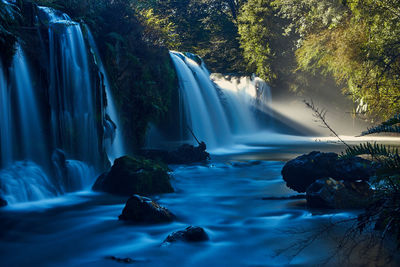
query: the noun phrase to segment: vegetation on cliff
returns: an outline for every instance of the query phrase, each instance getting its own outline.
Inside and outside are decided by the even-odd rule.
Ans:
[[[109,76],[122,120],[125,138],[128,142],[128,150],[136,150],[144,144],[146,132],[150,122],[155,122],[161,119],[168,110],[171,104],[171,94],[177,87],[177,80],[174,69],[168,53],[167,44],[159,40],[164,40],[164,27],[155,27],[144,19],[147,15],[139,10],[133,5],[133,1],[112,1],[104,0],[96,1],[90,0],[86,1],[76,0],[67,1],[51,0],[36,0],[36,4],[49,6],[63,11],[77,21],[87,24],[92,31],[95,38]]]

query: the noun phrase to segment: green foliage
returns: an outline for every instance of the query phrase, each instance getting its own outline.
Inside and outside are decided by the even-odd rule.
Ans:
[[[19,24],[19,20],[20,16],[18,7],[12,3],[4,2],[0,0],[0,51],[2,51],[0,56],[0,60],[4,60],[6,64],[9,64],[14,53],[14,45],[17,39],[17,33],[15,27]]]
[[[391,233],[397,240],[400,249],[400,193],[400,156],[398,148],[384,145],[366,143],[350,147],[340,156],[346,158],[362,155],[370,156],[374,161],[378,163],[378,168],[376,177],[371,181],[375,188],[375,199],[372,205],[367,208],[365,212],[359,215],[357,229],[361,232],[365,230],[368,225],[374,225],[375,229],[382,231],[382,240],[385,239],[387,234]],[[365,135],[374,133],[385,132],[387,127],[398,127],[397,124],[400,124],[399,113],[373,129],[363,133]]]
[[[143,37],[146,41],[154,44],[167,47],[170,49],[174,49],[178,48],[181,44],[179,39],[179,35],[176,31],[176,25],[173,24],[168,17],[162,17],[158,15],[154,14],[154,10],[151,8],[147,9],[138,9],[139,18],[144,26],[144,30]]]
[[[162,41],[171,49],[183,51],[189,51],[197,54],[205,60],[212,71],[223,72],[240,72],[243,68],[244,62],[238,40],[238,32],[236,20],[240,5],[245,1],[227,0],[220,1],[214,0],[158,0],[150,1],[138,0],[134,5],[140,10],[151,29],[156,29],[151,32],[163,32],[159,35]],[[164,28],[159,29],[159,25]]]
[[[242,7],[242,11],[238,18],[239,22],[239,31],[241,43],[244,52],[244,56],[249,65],[249,69],[257,73],[262,78],[268,81],[271,81],[276,78],[276,74],[273,69],[272,63],[274,60],[276,51],[272,47],[279,37],[279,32],[278,34],[275,28],[279,24],[273,21],[276,19],[274,12],[271,6],[271,1],[254,1],[250,0],[247,4]]]
[[[400,111],[400,85],[399,81],[400,65],[400,6],[398,1],[379,1],[375,0],[343,2],[331,0],[319,1],[314,0],[300,1],[278,0],[274,2],[280,10],[280,14],[292,21],[287,31],[295,30],[299,35],[298,48],[296,52],[299,68],[303,70],[326,75],[332,75],[339,84],[345,84],[344,91],[352,96],[355,102],[359,104],[357,112],[376,117],[387,118]]]

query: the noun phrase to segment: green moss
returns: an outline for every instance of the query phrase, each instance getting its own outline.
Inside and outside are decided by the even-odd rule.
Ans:
[[[93,188],[94,190],[107,192],[122,195],[133,195],[131,194],[147,195],[163,193],[169,193],[174,191],[170,183],[169,170],[167,166],[159,162],[139,157],[134,157],[126,156],[115,160],[114,164],[110,171],[99,177]]]

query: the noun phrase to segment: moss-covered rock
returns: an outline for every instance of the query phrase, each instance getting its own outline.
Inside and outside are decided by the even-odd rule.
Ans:
[[[168,173],[169,169],[164,165],[153,160],[137,157],[124,156],[115,160],[114,164],[108,172],[106,172],[99,176],[93,187],[93,190],[98,191],[107,192],[113,194],[130,196],[134,194],[147,195],[163,193],[169,193],[174,191],[170,183],[170,177]]]

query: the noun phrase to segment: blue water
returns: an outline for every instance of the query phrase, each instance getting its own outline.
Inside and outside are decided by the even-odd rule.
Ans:
[[[13,206],[0,211],[0,257],[2,266],[125,266],[108,258],[111,256],[122,258],[129,257],[136,261],[131,266],[310,266],[319,264],[332,255],[337,244],[327,232],[296,255],[297,251],[296,247],[330,221],[351,218],[356,212],[337,212],[328,214],[308,210],[305,205],[305,200],[262,200],[268,196],[288,196],[296,193],[285,187],[280,174],[284,161],[288,156],[279,152],[284,148],[277,148],[274,155],[269,151],[263,153],[216,156],[208,165],[172,166],[172,182],[176,193],[154,196],[153,198],[176,214],[178,219],[172,223],[157,225],[130,225],[117,220],[127,198],[89,192],[84,192],[67,195],[55,200]],[[183,229],[189,225],[202,226],[210,236],[210,241],[196,244],[176,243],[169,246],[161,246],[164,239],[173,231]],[[341,236],[345,230],[340,228],[335,230],[335,237]],[[336,266],[339,262],[334,259],[331,265]],[[271,155],[277,159],[270,161]]]

